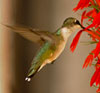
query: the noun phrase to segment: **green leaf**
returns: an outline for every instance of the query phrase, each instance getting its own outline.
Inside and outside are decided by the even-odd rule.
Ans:
[[[84,41],[80,43],[87,45],[94,44],[98,43],[98,41],[87,41],[89,42],[85,41],[87,42]]]
[[[97,10],[98,13],[100,10],[98,7],[98,5],[92,5],[88,7],[93,8]]]

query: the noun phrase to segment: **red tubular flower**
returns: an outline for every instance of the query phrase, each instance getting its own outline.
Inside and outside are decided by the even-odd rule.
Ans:
[[[87,57],[83,65],[83,68],[87,68],[88,65],[90,65],[90,67],[94,58],[94,54],[95,48]]]
[[[94,0],[90,0],[92,5],[96,5],[95,4]]]
[[[100,84],[100,67],[98,68],[97,68],[94,74],[91,79],[90,86],[92,86],[95,82],[97,87],[98,84]]]
[[[95,44],[97,44],[95,49],[88,55],[83,65],[83,68],[85,68],[89,65],[90,67],[92,63],[95,58],[97,58],[96,62],[97,60],[97,62],[95,66],[96,72],[95,70],[94,74],[91,79],[90,86],[92,86],[95,82],[96,86],[99,85],[99,87],[97,91],[98,92],[100,92],[100,10],[99,12],[100,8],[100,0],[94,0],[96,1],[92,0],[80,0],[78,4],[73,10],[76,11],[80,9],[81,9],[91,6],[92,8],[92,10],[88,12],[85,11],[87,10],[84,11],[81,18],[81,23],[83,27],[83,23],[84,19],[87,19],[88,17],[88,21],[90,21],[93,23],[91,24],[84,29],[78,32],[74,39],[73,40],[72,44],[71,44],[70,48],[72,52],[74,51],[78,43],[80,36],[81,35],[83,31],[87,32],[91,35],[89,36],[92,37],[92,41],[97,41],[99,40],[99,42]],[[94,31],[88,29],[93,28]]]
[[[95,49],[94,58],[96,58],[100,52],[100,40],[98,44],[97,42],[97,45]]]
[[[82,9],[89,6],[89,2],[92,0],[80,0],[78,4],[73,10],[76,11],[79,9]]]
[[[91,79],[90,86],[92,86],[95,82],[96,86],[99,85],[99,87],[96,92],[100,92],[100,53],[98,56],[98,60],[96,66],[95,65],[96,69],[96,70],[94,74]]]
[[[100,28],[98,28],[96,32],[99,36],[100,34]]]
[[[83,20],[89,18],[89,21],[91,21],[94,18],[96,19],[97,16],[97,11],[94,9],[86,13],[86,10],[83,13],[81,18],[81,23],[83,25]],[[86,32],[88,32],[89,34],[91,34],[92,40],[96,41],[96,39],[100,40],[100,37],[99,34],[95,33],[94,31],[89,31],[89,30],[87,30],[88,29],[91,27],[95,26],[96,22],[94,22],[95,24],[91,24],[91,25],[89,25],[88,27],[86,27],[86,29],[84,29]],[[94,20],[95,21],[95,20]],[[87,31],[86,31],[87,30]]]
[[[89,21],[91,21],[97,14],[96,10],[94,9],[86,13],[86,9],[82,14],[81,20],[81,24],[83,24],[83,20],[89,18]]]
[[[93,27],[94,26],[97,28],[100,24],[100,11],[94,18],[92,25],[93,23]]]
[[[92,17],[88,20],[91,21],[93,17],[94,19],[97,14],[97,11],[94,9],[90,11],[85,15],[88,17]]]
[[[96,0],[96,1],[100,8],[100,0]]]
[[[96,92],[99,93],[100,93],[100,84],[99,87]]]
[[[74,51],[75,50],[78,43],[79,39],[81,35],[84,30],[80,30],[74,38],[71,44],[70,48],[73,53]],[[97,33],[92,31],[86,30],[86,32],[87,32],[92,36],[100,41],[100,38]],[[96,56],[97,56],[100,51],[100,43],[99,41],[97,48],[96,47],[96,52],[94,53],[96,58]],[[99,47],[99,48],[98,49],[98,47]]]
[[[81,24],[83,27],[83,20],[87,18],[86,15],[86,10],[82,13],[81,20]]]
[[[81,35],[84,30],[81,30],[80,30],[74,38],[71,44],[70,48],[73,53],[78,43],[79,39]],[[95,38],[99,40],[100,40],[100,38],[97,33],[93,32],[94,31],[85,30],[87,32]]]
[[[87,68],[88,64],[89,65],[91,66],[93,59],[93,54],[89,54],[86,59],[83,65],[83,68]]]
[[[96,92],[99,93],[100,93],[100,85],[99,83],[99,87]]]
[[[85,31],[86,30],[93,27],[97,28],[100,24],[100,11],[94,18],[93,22],[92,23],[92,24],[87,27],[86,27]]]
[[[78,4],[77,5],[73,10],[76,11],[80,9],[82,9],[89,6],[90,1],[92,5],[96,5],[95,4],[93,0],[80,0]]]
[[[100,42],[98,43],[97,44],[97,45],[95,49],[88,55],[83,65],[83,68],[86,68],[89,64],[91,67],[92,62],[94,58],[98,57],[98,55],[100,52]],[[99,60],[99,59],[98,58],[98,60]]]
[[[100,53],[98,56],[98,60],[95,67],[96,69],[100,67],[100,59],[99,55],[100,57]]]
[[[99,40],[100,40],[100,36],[95,32],[88,30],[87,30],[83,29],[90,34],[92,36]]]
[[[74,38],[71,44],[70,48],[72,52],[74,51],[76,47],[79,40],[81,33],[82,35],[83,30],[80,30]]]

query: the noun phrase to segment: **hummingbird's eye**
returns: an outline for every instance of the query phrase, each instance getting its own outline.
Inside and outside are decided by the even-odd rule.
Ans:
[[[77,21],[78,20],[75,20],[75,24]]]
[[[76,25],[77,24],[79,24],[81,23],[77,20],[75,20]]]

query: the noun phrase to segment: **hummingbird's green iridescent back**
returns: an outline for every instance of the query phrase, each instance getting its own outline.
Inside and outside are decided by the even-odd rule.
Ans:
[[[30,77],[31,78],[38,70],[45,60],[49,58],[47,57],[50,57],[50,54],[54,52],[54,48],[52,48],[52,46],[50,42],[46,42],[40,49],[34,59],[33,59],[31,67],[29,71],[28,77]]]

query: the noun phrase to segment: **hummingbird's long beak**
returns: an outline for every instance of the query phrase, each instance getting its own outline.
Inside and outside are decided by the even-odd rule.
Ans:
[[[80,23],[81,28],[84,29],[86,28],[84,27],[83,27]]]
[[[84,29],[86,28],[84,27],[79,23],[81,22],[77,22],[78,26],[79,24],[81,28]]]

